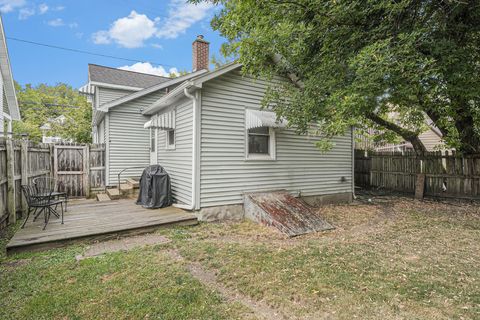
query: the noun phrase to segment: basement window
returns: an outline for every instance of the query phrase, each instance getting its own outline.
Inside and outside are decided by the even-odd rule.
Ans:
[[[259,127],[255,128],[247,129],[247,160],[275,160],[275,132],[273,128],[267,127]]]
[[[171,130],[167,130],[166,133],[166,149],[175,149],[175,130],[173,129]]]

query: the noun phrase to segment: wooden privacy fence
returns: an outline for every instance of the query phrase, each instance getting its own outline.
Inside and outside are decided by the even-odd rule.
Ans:
[[[480,154],[467,155],[463,156],[454,152],[427,152],[419,156],[414,151],[406,152],[379,152],[355,150],[355,185],[366,187],[383,188],[389,190],[411,193],[418,192],[418,187],[422,188],[423,194],[430,196],[445,197],[480,198]],[[416,184],[420,181],[421,185],[416,188]]]
[[[56,177],[61,183],[61,189],[73,197],[81,197],[88,196],[92,190],[105,188],[105,145],[62,145],[34,144],[28,141],[0,138],[0,230],[6,225],[15,222],[19,213],[26,210],[26,204],[21,193],[21,185],[31,184],[33,179],[43,176],[48,177]]]

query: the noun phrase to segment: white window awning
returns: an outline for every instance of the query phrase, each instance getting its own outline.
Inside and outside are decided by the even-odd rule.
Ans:
[[[249,110],[248,108],[246,111],[246,128],[251,129],[260,127],[283,128],[287,127],[287,121],[283,119],[277,121],[277,117],[275,113],[271,111]]]
[[[152,116],[151,119],[144,124],[144,128],[157,128],[161,130],[170,130],[175,129],[175,112],[173,109],[172,111],[164,113],[159,115],[159,114]]]
[[[154,121],[150,120],[148,121],[144,124],[144,128],[146,129],[153,128],[153,122]]]

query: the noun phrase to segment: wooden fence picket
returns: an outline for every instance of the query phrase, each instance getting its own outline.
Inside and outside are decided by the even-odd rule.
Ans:
[[[379,152],[355,150],[355,182],[357,186],[377,188],[414,194],[419,174],[424,174],[424,195],[439,197],[456,197],[476,199],[480,199],[480,154],[476,154],[463,156],[455,152],[444,152],[440,151],[428,152],[419,155],[412,151],[394,152]]]
[[[54,145],[46,144],[35,144],[28,141],[24,141],[0,138],[0,230],[7,225],[15,222],[19,214],[25,212],[27,205],[21,193],[20,185],[31,184],[34,178],[42,176],[58,177],[58,173],[54,169],[58,160],[56,156],[56,149]],[[105,187],[105,146],[101,144],[90,145],[88,144],[66,144],[61,146],[66,149],[76,150],[77,149],[81,150],[82,156],[78,155],[67,159],[69,167],[76,167],[81,166],[81,170],[82,176],[81,183],[75,184],[75,188],[67,190],[76,193],[72,196],[89,196],[91,190],[99,190]]]

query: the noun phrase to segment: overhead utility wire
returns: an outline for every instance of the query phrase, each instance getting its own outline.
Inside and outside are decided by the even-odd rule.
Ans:
[[[176,66],[156,62],[150,61],[139,60],[120,57],[109,55],[93,52],[82,50],[64,47],[37,42],[13,37],[5,37],[10,40],[11,40],[30,44],[40,46],[56,49],[73,52],[91,55],[120,60],[132,62],[138,62],[143,63],[148,62],[155,65],[171,67],[175,67]]]

